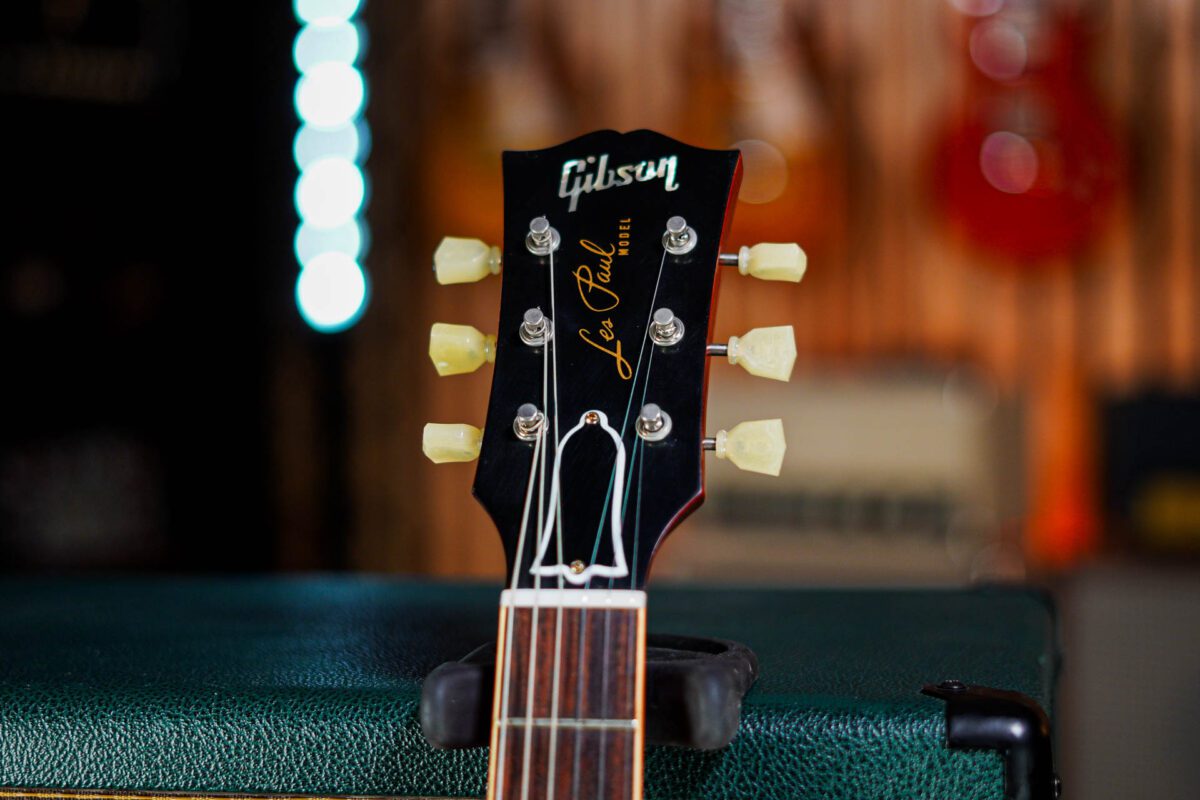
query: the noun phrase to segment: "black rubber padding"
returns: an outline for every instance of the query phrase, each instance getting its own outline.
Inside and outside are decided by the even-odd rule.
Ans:
[[[755,654],[742,644],[724,640],[668,635],[648,635],[645,696],[646,743],[714,750],[726,746],[737,732],[743,698],[757,677],[758,663]],[[458,661],[442,664],[429,674],[423,684],[419,719],[428,742],[438,747],[455,749],[488,745],[494,679],[495,645],[489,642]]]

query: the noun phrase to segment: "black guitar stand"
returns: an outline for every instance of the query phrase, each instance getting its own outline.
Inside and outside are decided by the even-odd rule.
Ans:
[[[946,737],[949,748],[984,748],[998,751],[1005,759],[1005,800],[1057,800],[1061,794],[1062,782],[1054,771],[1050,720],[1037,701],[1021,693],[965,684],[957,680],[946,680],[936,684],[925,685],[921,693],[946,702]]]
[[[652,634],[647,636],[645,689],[646,743],[712,750],[723,748],[732,740],[739,723],[742,699],[757,678],[758,662],[754,653],[742,643],[716,639]],[[436,747],[455,749],[488,745],[493,702],[495,643],[487,643],[456,662],[447,662],[432,670],[423,683],[419,717],[426,739]]]

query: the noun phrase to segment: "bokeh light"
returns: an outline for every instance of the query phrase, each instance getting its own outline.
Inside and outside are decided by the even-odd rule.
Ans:
[[[997,190],[1011,194],[1021,194],[1030,190],[1038,177],[1039,162],[1036,150],[1026,138],[1010,131],[1000,131],[989,134],[984,140],[980,149],[980,168],[986,180]]]
[[[324,253],[311,260],[301,271],[296,283],[295,291],[296,301],[302,316],[309,325],[318,331],[331,333],[344,330],[354,324],[360,317],[366,305],[368,291],[366,276],[360,265],[351,258],[339,253]]]
[[[359,0],[295,0],[294,12],[301,25],[292,50],[298,78],[293,102],[301,124],[293,141],[293,156],[299,171],[293,200],[301,221],[294,240],[294,252],[301,271],[296,283],[295,298],[302,317],[315,330],[331,333],[347,329],[362,316],[368,297],[366,274],[360,262],[370,235],[360,215],[366,198],[366,179],[361,167],[370,145],[370,133],[362,114],[366,91],[363,75],[356,65],[362,54],[363,30],[355,18],[360,6]]]
[[[310,24],[327,25],[349,20],[357,13],[361,0],[294,0],[294,13],[299,21]]]
[[[296,38],[293,51],[295,67],[303,74],[312,68],[323,63],[339,63],[352,66],[358,58],[360,45],[358,27],[348,22],[342,22],[329,25],[309,25],[304,27]]]
[[[333,228],[323,229],[304,223],[298,226],[294,242],[295,256],[302,267],[321,254],[331,252],[340,253],[357,260],[365,253],[365,238],[363,234],[364,222],[355,219]]]
[[[312,66],[301,78],[297,85],[295,97],[295,104],[300,117],[305,123],[324,128],[335,128],[353,121],[361,110],[365,92],[362,75],[359,70],[347,64],[336,62],[325,62]]]
[[[359,160],[362,145],[360,138],[360,125],[348,124],[332,129],[322,129],[303,125],[298,131],[294,141],[293,153],[296,164],[301,170],[317,159],[334,156],[353,161]]]
[[[361,170],[354,163],[342,158],[325,158],[312,163],[301,173],[296,189],[296,207],[304,222],[319,228],[331,228],[350,221],[361,207],[365,193],[365,186]]]

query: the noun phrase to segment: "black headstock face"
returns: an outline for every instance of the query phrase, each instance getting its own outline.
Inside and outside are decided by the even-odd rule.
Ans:
[[[702,500],[706,360],[718,273],[718,256],[740,176],[739,152],[698,149],[646,130],[623,134],[603,130],[545,150],[503,154],[505,217],[502,286],[494,375],[474,491],[499,528],[516,585],[641,588],[652,556],[668,531]],[[654,310],[668,308],[683,325],[682,339],[663,347],[648,337]],[[639,436],[637,421],[644,404],[657,404],[670,418],[670,431],[657,442]],[[681,216],[695,233],[694,246],[684,254],[669,253],[663,243],[669,217]],[[528,345],[520,334],[527,310],[537,308],[553,321],[550,343]],[[559,238],[558,250],[538,256],[526,245],[532,219],[544,216]],[[529,402],[543,414],[542,435],[526,442],[513,430],[519,407]]]

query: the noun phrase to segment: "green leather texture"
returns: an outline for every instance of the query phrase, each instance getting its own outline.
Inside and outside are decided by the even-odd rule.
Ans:
[[[416,718],[420,681],[438,663],[455,659],[495,635],[497,588],[344,577],[287,578],[87,580],[7,579],[0,591],[0,786],[94,789],[388,795],[482,796],[487,750],[438,751],[425,744]],[[651,747],[646,760],[646,798],[1001,798],[1003,785],[1001,756],[988,751],[950,751],[945,747],[943,703],[918,694],[923,684],[949,678],[1024,692],[1051,709],[1057,656],[1054,614],[1041,594],[1017,588],[962,591],[836,591],[689,589],[661,587],[650,591],[650,630],[736,639],[750,645],[760,657],[761,677],[746,699],[741,729],[729,749],[708,753]]]

